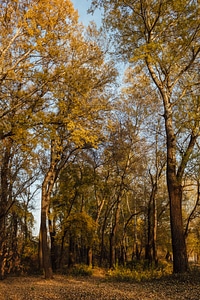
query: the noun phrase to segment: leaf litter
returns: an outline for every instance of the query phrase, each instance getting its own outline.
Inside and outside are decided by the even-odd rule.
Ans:
[[[69,277],[62,275],[55,275],[53,280],[46,280],[39,276],[9,277],[0,282],[0,300],[54,300],[58,299],[63,300],[77,300],[81,299],[90,300],[98,299],[109,300],[126,300],[130,299],[139,300],[148,300],[152,299],[157,300],[167,300],[165,299],[174,300],[200,300],[200,278],[177,278],[173,276],[157,280],[152,280],[144,282],[135,282],[131,283],[117,282],[113,282],[106,280],[105,276],[96,276],[76,278]]]

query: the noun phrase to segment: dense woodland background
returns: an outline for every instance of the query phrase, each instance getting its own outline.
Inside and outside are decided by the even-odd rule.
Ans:
[[[145,269],[156,267],[165,261],[173,261],[173,273],[181,273],[189,270],[188,260],[198,265],[200,257],[200,218],[200,143],[199,53],[200,30],[198,1],[146,0],[136,1],[94,0],[91,11],[99,6],[104,13],[103,26],[99,31],[93,22],[86,28],[81,24],[70,0],[35,1],[31,0],[0,1],[0,181],[0,266],[1,278],[8,274],[34,273],[44,269],[45,278],[52,278],[52,272],[60,271],[65,272],[75,265],[84,264],[114,269],[119,266],[128,267],[132,270],[139,264]],[[41,225],[39,237],[33,235],[34,212],[39,197],[41,201]]]

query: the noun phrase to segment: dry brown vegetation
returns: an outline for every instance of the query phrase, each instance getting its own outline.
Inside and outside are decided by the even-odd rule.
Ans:
[[[74,278],[61,275],[55,275],[53,280],[46,280],[40,276],[18,277],[9,277],[3,281],[0,282],[0,300],[35,300],[33,299],[52,300],[57,299],[64,300],[68,299],[72,300],[83,299],[107,299],[118,300],[133,299],[138,300],[157,299],[161,300],[170,299],[181,299],[200,300],[200,289],[199,291],[200,278],[187,275],[181,277],[171,276],[167,278],[163,278],[158,280],[152,280],[144,282],[139,282],[127,283],[108,281],[105,275],[95,271],[92,277],[80,277]]]

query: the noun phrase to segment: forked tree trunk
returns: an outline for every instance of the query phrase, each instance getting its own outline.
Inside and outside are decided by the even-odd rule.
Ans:
[[[163,102],[164,109],[165,127],[166,134],[167,154],[167,174],[166,172],[168,192],[170,203],[170,214],[171,236],[172,240],[173,260],[173,273],[183,273],[188,271],[189,267],[188,262],[186,245],[184,233],[182,214],[182,180],[185,169],[191,153],[194,147],[196,136],[191,135],[191,140],[185,152],[178,168],[177,167],[177,152],[176,137],[173,125],[173,108],[170,97],[171,95],[171,90],[166,90],[162,82],[158,78],[148,58],[147,57],[146,61],[148,68],[154,82],[157,86],[160,92]]]
[[[53,275],[51,262],[50,255],[50,251],[47,239],[47,228],[44,227],[46,226],[41,225],[41,238],[42,256],[42,261],[45,279],[49,279],[53,278]]]
[[[59,158],[59,154],[57,150],[58,143],[54,140],[52,140],[51,143],[51,156],[50,165],[48,170],[45,176],[42,186],[41,209],[41,215],[40,238],[40,259],[44,273],[46,279],[51,279],[53,276],[51,257],[51,247],[50,243],[51,241],[50,237],[49,222],[48,216],[50,204],[50,199],[55,182],[59,172],[61,168],[62,167],[58,168],[58,163],[60,162]],[[65,160],[62,162],[62,166],[64,166]]]
[[[171,107],[168,103],[166,106],[166,111],[165,122],[167,138],[167,182],[170,204],[170,213],[171,235],[172,240],[173,260],[173,273],[183,273],[188,271],[188,262],[186,245],[184,233],[182,213],[182,174],[178,179],[177,169],[176,171],[177,166],[176,155],[176,138],[173,130],[172,123],[172,114]]]
[[[50,202],[50,197],[53,187],[55,175],[54,172],[54,168],[50,168],[43,182],[42,187],[42,191],[41,212],[41,216],[40,237],[40,243],[41,251],[40,249],[42,267],[44,271],[45,278],[50,280],[53,276],[52,265],[51,261],[50,240],[50,236],[48,236],[49,231],[48,228],[48,214]]]
[[[182,181],[185,169],[190,156],[193,150],[198,134],[199,133],[195,133],[196,129],[195,127],[190,136],[190,140],[178,168],[177,169],[176,152],[176,137],[173,129],[172,114],[172,108],[169,101],[165,100],[165,121],[167,140],[167,182],[170,204],[170,213],[171,233],[172,239],[173,261],[173,273],[183,273],[188,271],[189,269],[187,253],[185,237],[183,224],[182,209]]]

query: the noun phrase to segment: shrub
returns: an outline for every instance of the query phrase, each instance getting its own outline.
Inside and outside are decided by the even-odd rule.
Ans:
[[[92,276],[93,270],[92,272],[92,268],[86,265],[80,264],[82,265],[76,265],[71,268],[67,268],[64,270],[64,274],[67,275],[73,276],[76,277],[81,276],[85,277],[88,276]]]
[[[145,262],[143,262],[143,266],[141,262],[140,263],[135,265],[135,266],[123,268],[117,268],[113,270],[109,270],[107,274],[108,275],[108,279],[114,280],[122,282],[135,282],[133,281],[139,282],[144,281],[161,278],[161,277],[172,274],[172,265],[168,263],[160,263],[157,268],[152,267],[147,269],[145,266]]]

